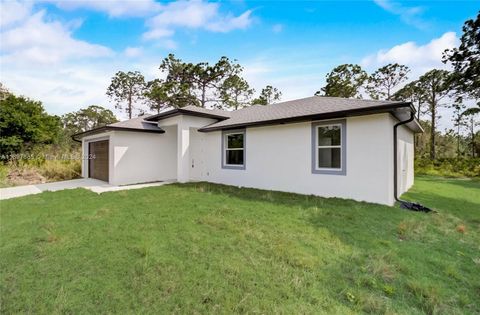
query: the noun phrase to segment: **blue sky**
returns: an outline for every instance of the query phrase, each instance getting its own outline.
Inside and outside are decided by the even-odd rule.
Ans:
[[[50,113],[61,114],[95,103],[114,109],[104,94],[111,77],[117,70],[140,70],[149,79],[160,76],[157,65],[170,52],[187,61],[215,61],[224,55],[237,60],[245,67],[244,75],[257,91],[269,83],[282,89],[284,100],[310,96],[324,84],[325,74],[336,65],[343,63],[359,63],[369,72],[389,62],[404,63],[412,68],[411,79],[430,69],[447,67],[440,62],[442,50],[457,45],[463,23],[466,19],[474,17],[480,8],[479,1],[393,1],[389,0],[359,1],[245,1],[223,2],[191,1],[163,2],[151,0],[125,1],[110,0],[98,1],[76,0],[10,1],[1,1],[0,61],[2,82],[13,91],[42,101]]]

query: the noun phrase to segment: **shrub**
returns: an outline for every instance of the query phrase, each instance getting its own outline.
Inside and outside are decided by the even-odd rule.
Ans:
[[[480,158],[443,158],[432,161],[432,160],[425,158],[417,158],[415,161],[415,170],[416,174],[423,175],[429,175],[449,177],[480,177]]]
[[[74,157],[80,157],[79,152],[66,150],[53,146],[47,146],[43,147],[39,146],[33,148],[27,153],[22,153],[7,162],[0,163],[0,186],[4,187],[9,186],[35,184],[46,182],[66,180],[77,178],[81,175],[81,159],[71,159]]]
[[[39,168],[39,172],[50,181],[65,180],[73,179],[79,177],[81,173],[81,163],[79,160],[63,161],[52,160],[48,160]]]

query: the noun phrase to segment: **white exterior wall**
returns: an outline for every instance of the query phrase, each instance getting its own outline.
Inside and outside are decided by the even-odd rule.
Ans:
[[[177,157],[176,166],[176,180],[183,183],[188,181],[191,179],[190,172],[194,162],[192,161],[190,152],[193,145],[191,139],[191,134],[198,131],[196,131],[197,129],[216,122],[217,121],[213,119],[193,116],[180,115],[168,118],[159,121],[158,126],[165,130],[168,128],[176,128],[176,133],[177,137],[176,140],[178,150],[175,153]]]
[[[176,162],[177,143],[176,128],[165,128],[165,134],[139,132],[115,131],[110,144],[113,148],[113,167],[114,165],[113,177],[110,183],[116,185],[122,185],[157,181],[172,180],[176,179]]]
[[[155,181],[172,180],[176,179],[177,151],[177,144],[176,127],[165,128],[165,134],[155,133],[119,131],[114,131],[89,137],[83,138],[83,154],[88,154],[88,141],[94,141],[100,139],[106,139],[108,136],[109,144],[109,183],[115,185],[121,185],[150,182]],[[88,177],[88,160],[85,160],[83,164],[82,177]]]
[[[108,138],[110,142],[109,183],[117,185],[130,184],[161,180],[196,181],[207,181],[231,185],[316,195],[327,197],[337,197],[393,205],[393,125],[398,121],[388,114],[372,115],[346,118],[346,175],[313,174],[311,168],[312,149],[311,128],[312,122],[246,128],[246,170],[223,169],[221,164],[222,148],[222,131],[204,133],[197,130],[216,121],[212,119],[180,115],[159,121],[159,126],[165,130],[164,134],[118,131],[95,135],[83,139],[84,154],[88,153],[88,141]],[[398,189],[399,196],[413,185],[414,133],[404,125],[398,128]],[[83,177],[87,177],[88,167],[88,160],[84,160]]]
[[[398,178],[397,176],[398,198],[402,194],[410,189],[414,183],[414,133],[409,129],[403,125],[398,128],[397,137],[397,170]]]
[[[311,122],[246,128],[246,170],[221,169],[221,131],[202,133],[192,130],[192,141],[191,158],[195,161],[200,160],[191,172],[191,180],[201,180],[232,185],[316,195],[320,196],[345,198],[391,205],[394,203],[393,190],[393,131],[392,120],[389,114],[374,115],[346,118],[347,142],[346,175],[312,174],[311,165]]]

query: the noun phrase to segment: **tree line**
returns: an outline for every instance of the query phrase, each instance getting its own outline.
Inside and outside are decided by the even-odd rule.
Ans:
[[[453,71],[434,69],[425,73],[415,80],[408,82],[410,70],[407,66],[396,63],[383,66],[369,74],[357,64],[343,64],[336,67],[326,75],[326,84],[314,95],[349,98],[368,98],[376,100],[393,100],[411,102],[416,108],[418,121],[427,118],[422,124],[428,133],[429,140],[421,139],[424,135],[416,136],[417,151],[422,157],[428,151],[429,158],[434,161],[437,157],[437,139],[450,136],[439,134],[438,127],[439,112],[442,107],[451,107],[455,113],[452,119],[455,129],[450,130],[456,139],[456,155],[460,156],[465,153],[462,143],[467,142],[471,157],[478,156],[475,134],[480,108],[479,63],[480,13],[475,20],[469,20],[464,23],[460,47],[444,51],[443,62],[452,65]],[[270,85],[263,88],[257,98],[253,97],[255,91],[242,76],[243,68],[237,61],[222,56],[213,66],[207,62],[187,63],[170,54],[161,62],[159,68],[165,78],[147,81],[139,71],[117,72],[111,81],[106,94],[116,103],[116,108],[125,110],[130,119],[137,104],[146,104],[150,110],[158,113],[167,108],[175,108],[193,105],[206,108],[237,109],[247,106],[272,104],[280,100],[282,92]],[[467,108],[468,99],[476,102],[476,106]],[[468,130],[470,140],[464,139],[463,130]],[[140,108],[140,114],[145,113]],[[428,141],[428,148],[424,147]]]
[[[47,154],[51,154],[57,152],[68,152],[79,148],[78,144],[71,139],[72,135],[78,133],[118,121],[112,111],[97,105],[91,105],[85,108],[65,114],[61,116],[51,115],[46,112],[41,102],[30,99],[24,96],[19,96],[12,93],[0,82],[0,161],[11,160],[13,155],[21,153],[30,153],[34,152]]]
[[[397,100],[411,102],[417,110],[417,116],[426,132],[416,136],[417,157],[427,157],[432,160],[436,160],[439,149],[441,157],[464,156],[479,157],[480,147],[476,140],[480,102],[480,13],[476,18],[465,22],[459,47],[445,51],[442,62],[451,65],[452,71],[436,69],[429,71],[413,81],[409,81],[410,68],[399,64],[388,64],[369,74],[358,65],[352,64],[339,65],[326,75],[326,83],[315,95],[351,98],[368,98],[378,100]],[[115,103],[117,108],[125,111],[131,119],[136,108],[141,115],[146,112],[138,105],[146,105],[149,111],[159,112],[167,108],[175,108],[192,105],[208,108],[237,109],[247,106],[271,104],[280,101],[282,92],[269,84],[255,96],[255,91],[242,76],[243,68],[235,61],[223,56],[214,65],[207,62],[193,63],[185,62],[170,54],[158,65],[165,78],[147,81],[139,71],[116,72],[106,93]],[[109,110],[95,104],[59,117],[46,113],[41,103],[22,96],[13,95],[0,83],[0,151],[4,154],[28,150],[35,144],[41,145],[58,144],[74,148],[70,135],[117,121],[115,115]],[[452,120],[454,128],[443,133],[438,131],[439,109],[448,106],[453,110]]]
[[[480,150],[475,140],[476,134],[475,128],[480,125],[478,119],[480,108],[480,13],[475,19],[467,20],[462,29],[461,43],[459,47],[446,50],[443,54],[443,63],[452,65],[452,71],[433,69],[423,74],[416,80],[407,83],[410,70],[407,66],[398,64],[389,64],[378,69],[369,76],[359,65],[351,64],[345,64],[335,67],[326,77],[326,85],[315,95],[320,95],[351,98],[359,98],[368,97],[372,99],[406,101],[410,102],[416,107],[417,117],[429,134],[428,145],[428,155],[431,160],[435,160],[437,156],[437,138],[441,136],[438,131],[439,110],[443,107],[450,107],[454,114],[452,118],[454,129],[447,131],[442,140],[450,138],[452,134],[456,141],[456,155],[460,156],[469,150],[471,157],[478,157]],[[422,143],[417,139],[417,152],[423,155],[425,147],[421,145]],[[461,151],[461,142],[467,142],[468,150]],[[465,139],[462,134],[463,129],[468,131],[469,136]],[[467,102],[475,103],[475,105],[467,108]],[[425,115],[428,121],[420,121]],[[417,138],[425,137],[420,134]]]
[[[106,93],[109,98],[114,101],[117,109],[124,110],[130,119],[131,119],[136,108],[141,116],[145,112],[140,105],[146,104],[149,110],[158,113],[167,108],[176,108],[193,105],[205,108],[237,109],[251,105],[265,105],[280,101],[282,93],[275,87],[268,85],[262,89],[258,96],[254,97],[255,90],[250,85],[242,76],[243,68],[236,60],[231,60],[226,57],[221,57],[213,66],[207,62],[193,63],[188,63],[176,58],[174,54],[169,54],[160,64],[159,69],[165,75],[165,79],[155,79],[147,82],[144,77],[139,71],[117,72],[112,79]]]

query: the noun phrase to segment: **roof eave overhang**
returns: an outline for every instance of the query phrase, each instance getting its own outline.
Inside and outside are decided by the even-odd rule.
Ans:
[[[175,109],[162,113],[158,114],[145,118],[146,121],[158,121],[164,119],[181,115],[186,115],[200,117],[207,118],[211,118],[221,120],[225,120],[229,118],[229,117],[214,114],[195,112],[196,111],[191,111],[180,108],[176,109]]]
[[[82,138],[88,136],[100,133],[111,131],[125,131],[133,132],[154,133],[158,133],[162,134],[166,132],[164,130],[159,128],[158,130],[148,129],[141,129],[124,127],[108,126],[105,126],[101,127],[86,131],[72,135],[72,139],[78,142],[78,138]]]
[[[410,106],[410,111],[406,108],[399,108],[395,110],[392,111],[392,115],[397,119],[400,121],[404,121],[408,119],[410,117],[411,113],[415,114],[416,112],[415,108],[412,106]],[[423,133],[424,131],[417,118],[414,118],[412,122],[407,123],[406,126],[407,127],[415,133]]]
[[[320,120],[367,115],[383,113],[390,113],[395,116],[395,110],[402,108],[410,108],[409,112],[411,111],[416,112],[410,102],[398,102],[400,103],[395,103],[388,106],[383,105],[367,108],[362,108],[351,110],[347,110],[327,113],[308,115],[276,119],[265,121],[246,123],[234,124],[226,126],[210,127],[207,126],[199,129],[200,132],[209,132],[221,130],[225,130],[242,128],[259,126],[263,126],[283,124],[300,122]]]

